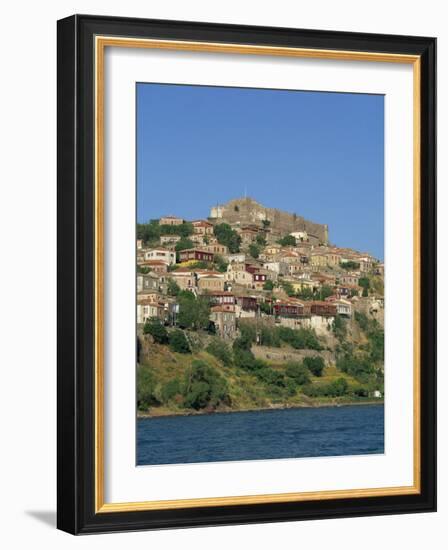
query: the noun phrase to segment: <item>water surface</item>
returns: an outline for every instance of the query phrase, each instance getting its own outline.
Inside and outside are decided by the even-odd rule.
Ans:
[[[291,409],[211,414],[207,415],[162,417],[137,419],[137,465],[171,464],[285,458],[336,456],[345,455],[379,454],[384,452],[384,405],[352,406]]]

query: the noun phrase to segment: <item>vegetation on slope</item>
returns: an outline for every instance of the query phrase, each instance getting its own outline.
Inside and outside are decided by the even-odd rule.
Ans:
[[[305,329],[294,330],[283,327],[262,327],[260,336],[262,345],[287,350],[307,350],[313,353],[300,360],[266,361],[255,357],[252,349],[257,338],[254,327],[249,323],[241,323],[239,337],[229,344],[218,337],[201,330],[194,331],[178,329],[168,330],[157,322],[147,323],[142,331],[152,337],[143,336],[139,346],[139,364],[137,374],[137,393],[138,409],[141,414],[183,414],[199,412],[242,410],[286,406],[300,406],[340,402],[356,402],[368,398],[374,389],[383,388],[379,365],[381,356],[380,335],[378,327],[367,318],[359,317],[357,323],[363,325],[366,332],[366,343],[362,347],[362,357],[353,358],[350,354],[348,339],[342,344],[337,343],[334,363],[324,359],[325,342],[317,337],[314,331]]]

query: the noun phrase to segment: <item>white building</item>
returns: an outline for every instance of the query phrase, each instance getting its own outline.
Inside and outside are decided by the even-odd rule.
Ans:
[[[176,254],[174,251],[168,250],[164,248],[155,248],[145,251],[145,260],[154,260],[163,262],[169,265],[174,265],[176,262]]]
[[[246,254],[242,253],[235,253],[233,254],[227,254],[225,257],[226,261],[230,263],[244,263],[246,260]]]
[[[306,231],[296,231],[298,232],[293,232],[289,234],[294,237],[296,240],[296,242],[307,242],[308,240],[308,235]]]

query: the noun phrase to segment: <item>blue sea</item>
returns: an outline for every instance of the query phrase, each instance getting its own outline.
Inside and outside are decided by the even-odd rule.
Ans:
[[[373,405],[285,409],[225,413],[190,416],[180,416],[137,419],[137,465],[174,464],[288,458],[375,454],[382,454],[384,450],[384,405]]]

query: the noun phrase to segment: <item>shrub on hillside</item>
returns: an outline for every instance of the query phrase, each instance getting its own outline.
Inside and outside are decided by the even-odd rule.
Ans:
[[[169,341],[170,349],[175,352],[180,353],[191,353],[190,346],[186,337],[182,330],[177,329],[170,333],[169,337]]]
[[[336,367],[343,372],[348,374],[353,377],[362,382],[369,382],[375,375],[375,369],[373,364],[366,355],[360,356],[356,356],[345,354],[338,357],[336,361]]]
[[[285,372],[286,376],[292,380],[293,380],[296,385],[304,385],[309,383],[310,379],[309,371],[304,365],[303,363],[297,362],[290,362],[286,364]]]
[[[161,393],[161,397],[164,403],[166,403],[170,401],[182,393],[182,389],[180,380],[178,378],[174,378],[169,381],[162,386]]]
[[[274,289],[274,285],[273,281],[268,279],[269,280],[266,280],[263,286],[263,289],[267,291],[272,291]]]
[[[328,383],[320,384],[309,384],[303,387],[303,393],[310,397],[341,397],[347,395],[349,392],[349,387],[348,383],[346,379],[341,377],[332,382]]]
[[[230,399],[227,382],[218,372],[205,362],[200,360],[193,361],[190,369],[186,373],[184,385],[184,405],[188,408],[192,408],[197,410],[208,407],[216,407],[221,404],[230,404]]]
[[[180,292],[181,289],[180,288],[176,281],[173,279],[169,279],[168,281],[167,292],[169,296],[177,296]]]
[[[151,406],[159,405],[160,403],[156,396],[156,381],[154,375],[148,367],[139,367],[137,371],[137,406],[139,410],[146,411]]]
[[[295,330],[288,327],[283,327],[281,326],[276,329],[279,337],[282,341],[290,345],[296,349],[311,349],[319,351],[322,347],[314,331],[315,330],[302,328]]]
[[[332,327],[334,333],[337,339],[340,340],[346,337],[347,333],[347,331],[346,320],[341,317],[337,315],[334,320]]]
[[[150,334],[153,338],[156,343],[160,344],[164,344],[168,343],[168,334],[166,329],[164,325],[163,326],[159,320],[154,319],[146,322],[143,329],[144,334]]]
[[[249,342],[255,342],[256,340],[256,329],[255,325],[245,322],[240,322],[239,328],[240,330],[241,337]]]
[[[227,344],[220,339],[213,339],[209,344],[206,349],[206,351],[221,361],[224,366],[230,366],[232,363],[232,353]]]
[[[316,356],[314,357],[307,357],[303,360],[303,364],[314,376],[318,377],[322,376],[323,370],[325,366],[325,363],[322,357]]]
[[[281,343],[281,340],[276,329],[266,326],[261,327],[260,340],[261,345],[265,346],[276,347],[280,347]]]

